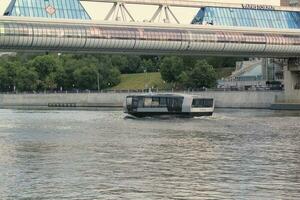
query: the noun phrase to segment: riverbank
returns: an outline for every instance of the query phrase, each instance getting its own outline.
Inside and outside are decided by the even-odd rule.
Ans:
[[[67,93],[69,94],[61,93],[55,93],[53,94],[0,94],[0,108],[8,108],[31,109],[71,109],[69,110],[88,109],[118,108],[122,107],[124,99],[127,95],[136,93]],[[256,108],[263,109],[269,109],[274,102],[277,96],[283,93],[279,91],[225,91],[206,91],[204,92],[194,92],[188,94],[200,95],[198,96],[205,97],[214,98],[216,108],[243,108],[252,109]]]

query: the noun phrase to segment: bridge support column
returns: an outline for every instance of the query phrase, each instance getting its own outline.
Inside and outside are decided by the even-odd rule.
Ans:
[[[285,90],[283,94],[279,96],[276,97],[275,102],[275,103],[270,107],[274,109],[293,110],[300,110],[300,59],[296,59],[292,58],[288,60],[288,64],[284,67],[284,86]]]

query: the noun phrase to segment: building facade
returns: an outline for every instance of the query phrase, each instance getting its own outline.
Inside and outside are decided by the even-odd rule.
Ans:
[[[300,5],[300,0],[281,0],[280,3],[281,6],[286,6],[299,7]]]
[[[197,24],[211,26],[234,27],[246,27],[280,29],[300,29],[300,12],[298,11],[279,10],[270,5],[263,5],[265,6],[257,5],[247,4],[237,8],[215,7],[204,7],[199,10],[196,16],[192,21],[192,24]],[[233,87],[242,88],[252,88],[269,87],[268,83],[279,83],[283,81],[283,72],[284,60],[268,58],[262,59],[255,59],[238,63],[237,66],[240,66],[231,76],[224,80],[219,81],[219,86],[223,88]],[[292,1],[289,1],[287,6],[291,6]],[[286,38],[282,38],[281,41],[284,42]],[[292,6],[296,6],[295,2]],[[261,40],[261,38],[257,38],[257,40]]]
[[[288,11],[276,10],[271,6],[264,7],[261,9],[253,8],[250,6],[244,6],[244,8],[235,8],[213,7],[202,7],[193,20],[191,24],[213,25],[224,26],[253,27],[266,28],[291,29],[300,29],[300,12],[292,11]]]
[[[12,0],[9,5],[4,14],[4,15],[9,16],[13,16],[34,17],[53,18],[70,19],[81,19],[85,20],[87,19],[91,19],[90,17],[81,4],[79,0]]]

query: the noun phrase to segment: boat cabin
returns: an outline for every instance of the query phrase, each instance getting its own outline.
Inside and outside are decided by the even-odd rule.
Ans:
[[[211,115],[213,111],[214,107],[214,100],[211,98],[200,98],[195,96],[178,94],[149,94],[147,95],[133,95],[127,96],[124,106],[125,113],[128,113],[132,115],[139,116],[145,116],[160,115],[169,114],[198,116],[207,115]]]

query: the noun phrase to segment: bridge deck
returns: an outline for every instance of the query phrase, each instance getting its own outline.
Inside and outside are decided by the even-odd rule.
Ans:
[[[5,17],[0,17],[0,49],[7,51],[69,51],[92,52],[116,52],[156,54],[194,54],[217,55],[251,56],[268,57],[300,57],[300,31],[296,29],[292,30],[280,29],[267,29],[228,27],[222,27],[206,25],[180,25],[166,24],[110,22],[87,20],[59,20],[35,18]]]

